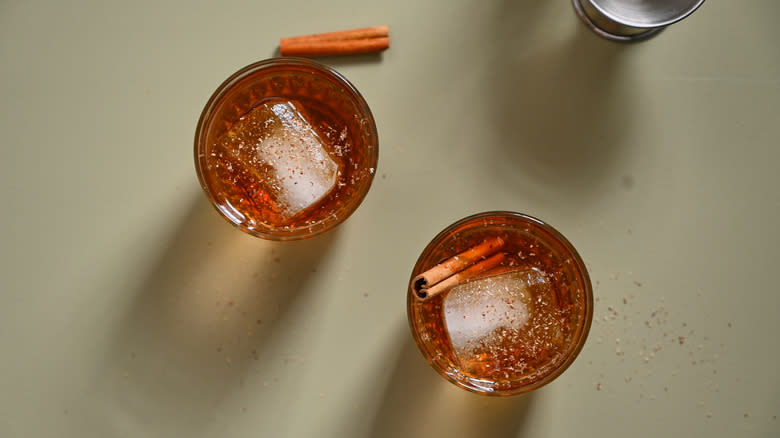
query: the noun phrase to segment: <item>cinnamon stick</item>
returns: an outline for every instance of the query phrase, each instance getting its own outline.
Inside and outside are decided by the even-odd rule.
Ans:
[[[486,240],[479,244],[448,259],[417,276],[412,281],[412,288],[416,295],[421,299],[426,297],[420,296],[422,290],[430,288],[441,281],[461,271],[495,253],[504,245],[504,241],[499,236]]]
[[[389,48],[389,38],[355,39],[329,41],[309,40],[284,44],[280,46],[280,51],[283,56],[318,57],[379,52]]]
[[[389,25],[380,26],[292,37],[280,38],[280,51],[283,56],[291,56],[314,57],[379,52],[389,48]]]
[[[383,38],[389,37],[389,25],[378,26],[363,28],[307,35],[283,38],[280,40],[281,46],[308,41],[335,41],[360,39]]]
[[[444,280],[439,282],[431,287],[422,289],[416,294],[419,299],[426,300],[431,298],[441,293],[449,290],[456,286],[474,278],[487,271],[497,266],[507,258],[504,252],[499,252],[480,262],[475,264],[464,270],[451,276]]]

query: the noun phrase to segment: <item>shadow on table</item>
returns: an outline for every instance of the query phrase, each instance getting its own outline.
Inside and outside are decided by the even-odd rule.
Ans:
[[[536,19],[549,11],[550,2],[506,0],[496,19],[494,54],[495,78],[486,84],[496,136],[491,163],[495,163],[497,178],[528,196],[552,202],[568,202],[578,209],[603,194],[603,184],[614,179],[611,169],[625,149],[624,139],[633,126],[632,107],[639,104],[633,95],[629,76],[620,73],[628,51],[640,51],[640,46],[613,43],[597,37],[580,22],[572,10],[557,8],[555,14],[570,14],[564,36],[558,28],[546,28],[557,21]]]
[[[96,392],[108,392],[108,399],[116,400],[116,406],[97,407],[104,409],[103,426],[113,435],[158,435],[197,436],[206,432],[205,425],[213,423],[213,415],[220,402],[242,386],[251,365],[263,355],[264,348],[272,339],[278,326],[288,318],[292,305],[314,291],[309,282],[338,236],[338,229],[308,240],[292,242],[272,242],[248,236],[224,222],[199,192],[188,213],[182,216],[180,225],[167,237],[167,248],[153,264],[110,338],[105,361],[96,372]]]
[[[477,395],[456,387],[437,374],[423,358],[404,324],[398,331],[394,348],[389,348],[390,353],[361,387],[365,389],[360,403],[355,405],[359,411],[352,413],[344,420],[350,430],[344,431],[343,436],[361,436],[377,438],[446,436],[451,438],[464,437],[523,437],[526,423],[536,395],[530,394],[511,397],[489,397]],[[386,381],[384,387],[377,387],[377,382]]]

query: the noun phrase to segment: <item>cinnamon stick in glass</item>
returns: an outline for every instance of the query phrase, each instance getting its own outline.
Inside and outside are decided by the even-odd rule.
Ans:
[[[499,237],[495,237],[486,240],[479,244],[448,259],[417,276],[412,281],[412,287],[417,297],[421,299],[429,298],[429,296],[421,293],[423,289],[429,289],[438,283],[489,257],[499,251],[504,246],[504,240]]]

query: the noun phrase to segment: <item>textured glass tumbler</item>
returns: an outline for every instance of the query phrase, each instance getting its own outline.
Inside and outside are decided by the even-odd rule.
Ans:
[[[258,62],[239,70],[219,86],[205,106],[197,126],[194,146],[196,171],[203,190],[222,217],[243,231],[258,237],[274,240],[295,240],[311,237],[329,230],[346,220],[359,206],[371,186],[378,160],[378,140],[375,122],[366,101],[349,81],[330,67],[307,59],[291,58],[275,58]]]
[[[423,356],[441,376],[460,387],[483,395],[506,396],[530,392],[554,380],[570,366],[584,345],[592,321],[593,307],[592,287],[584,264],[574,248],[557,230],[537,219],[520,213],[497,211],[469,216],[447,227],[426,246],[413,268],[407,292],[407,313],[412,335]],[[427,291],[435,291],[438,285],[450,283],[451,288],[435,294],[420,293],[421,276],[431,278]],[[429,275],[441,267],[459,265],[463,270],[449,278]]]

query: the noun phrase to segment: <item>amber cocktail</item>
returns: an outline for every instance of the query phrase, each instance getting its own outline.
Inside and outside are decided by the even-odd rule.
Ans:
[[[277,58],[259,62],[246,67],[228,78],[214,93],[204,109],[197,127],[195,142],[195,165],[201,185],[212,203],[225,219],[242,230],[256,236],[276,240],[302,239],[329,230],[345,220],[359,205],[369,189],[376,169],[378,150],[376,126],[367,104],[352,84],[331,68],[313,61],[294,58]]]
[[[446,228],[424,249],[413,270],[408,288],[407,307],[409,322],[414,338],[425,358],[440,374],[460,387],[485,395],[511,395],[531,391],[553,380],[571,364],[583,346],[591,324],[593,305],[591,284],[583,262],[571,244],[555,229],[535,218],[513,212],[489,212],[468,217]]]

